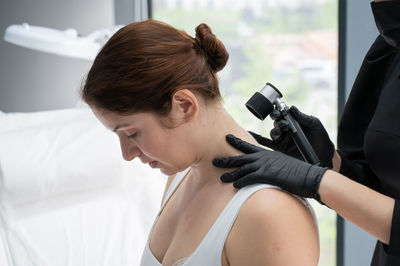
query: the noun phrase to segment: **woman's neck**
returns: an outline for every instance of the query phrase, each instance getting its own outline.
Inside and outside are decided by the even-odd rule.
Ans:
[[[217,168],[212,164],[212,160],[217,157],[238,156],[236,155],[244,154],[227,143],[226,138],[226,134],[232,134],[250,143],[257,145],[257,143],[251,135],[236,122],[221,104],[216,104],[204,110],[199,122],[203,131],[200,135],[203,139],[196,144],[195,150],[199,151],[197,155],[196,160],[191,167],[191,175],[193,182],[200,186],[217,183],[221,183],[219,178],[223,173],[234,170],[230,169]]]

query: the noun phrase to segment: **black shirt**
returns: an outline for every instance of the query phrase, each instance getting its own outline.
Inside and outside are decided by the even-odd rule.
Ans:
[[[400,120],[400,1],[389,1],[371,4],[376,23],[380,34],[369,50],[363,62],[354,84],[339,124],[338,139],[338,151],[342,158],[341,173],[358,182],[395,199],[395,207],[393,215],[390,244],[386,245],[378,241],[375,250],[371,265],[376,266],[387,265],[385,266],[400,265]]]

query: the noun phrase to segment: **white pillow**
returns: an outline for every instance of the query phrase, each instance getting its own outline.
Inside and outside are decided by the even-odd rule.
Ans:
[[[76,108],[74,109],[65,109],[45,111],[33,112],[21,112],[5,113],[0,110],[0,133],[8,131],[28,129],[38,126],[48,126],[52,124],[64,124],[68,121],[74,121],[91,116],[91,112],[89,108]]]

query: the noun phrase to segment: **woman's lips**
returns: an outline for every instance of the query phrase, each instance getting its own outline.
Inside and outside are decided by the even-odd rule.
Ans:
[[[151,161],[153,162],[149,162],[149,166],[152,168],[156,168],[157,164],[157,161]]]

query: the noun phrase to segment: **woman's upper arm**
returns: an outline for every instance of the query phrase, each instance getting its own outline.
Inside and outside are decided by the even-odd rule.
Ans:
[[[227,239],[225,246],[225,254],[230,266],[241,265],[305,265],[309,266],[318,264],[319,254],[319,247],[318,230],[314,222],[312,215],[306,206],[297,199],[285,192],[275,189],[263,189],[251,196],[243,206]]]

